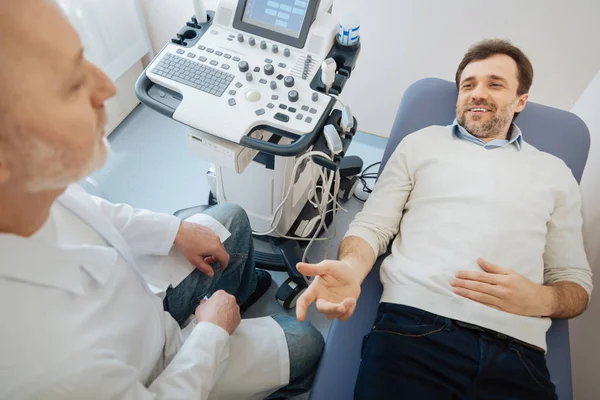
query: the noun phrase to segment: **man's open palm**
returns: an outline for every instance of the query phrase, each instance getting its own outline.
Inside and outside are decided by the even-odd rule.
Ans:
[[[313,264],[299,263],[296,269],[306,276],[316,277],[309,287],[302,296],[298,299],[296,313],[299,321],[304,321],[308,308],[312,302],[316,302],[317,310],[325,314],[329,320],[337,318],[341,320],[346,320],[350,318],[355,309],[360,292],[360,284],[351,268],[347,263],[340,261],[325,260],[317,264]]]

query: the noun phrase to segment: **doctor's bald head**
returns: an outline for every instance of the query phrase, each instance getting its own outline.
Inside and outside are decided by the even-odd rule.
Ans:
[[[16,1],[0,0],[0,50],[2,57],[0,74],[0,188],[9,186],[26,187],[32,191],[48,190],[61,188],[84,177],[103,164],[106,158],[107,150],[104,128],[106,117],[104,102],[116,93],[112,83],[102,71],[85,59],[82,45],[77,33],[53,0],[20,0]]]

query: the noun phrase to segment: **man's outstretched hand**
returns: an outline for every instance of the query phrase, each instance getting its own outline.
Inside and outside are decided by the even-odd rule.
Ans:
[[[341,320],[346,320],[351,317],[355,309],[361,291],[360,286],[360,279],[357,279],[356,274],[348,263],[341,261],[325,260],[317,264],[298,263],[297,270],[306,276],[316,277],[309,287],[298,300],[296,310],[297,318],[300,322],[305,320],[307,311],[311,303],[316,302],[317,310],[325,314],[329,320],[337,318]]]

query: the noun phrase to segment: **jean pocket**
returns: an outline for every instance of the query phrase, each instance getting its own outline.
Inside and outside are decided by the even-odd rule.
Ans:
[[[540,352],[539,353],[534,350],[520,346],[514,349],[521,363],[533,381],[541,387],[547,390],[555,391],[555,385],[551,380],[549,371],[547,368],[544,354]]]
[[[442,331],[445,327],[444,319],[422,311],[422,315],[413,313],[409,314],[385,313],[379,317],[377,322],[373,328],[373,332],[385,333],[409,337],[424,337]]]
[[[365,348],[367,344],[367,342],[369,338],[370,334],[368,334],[363,337],[361,349],[361,360],[363,359],[365,351]]]

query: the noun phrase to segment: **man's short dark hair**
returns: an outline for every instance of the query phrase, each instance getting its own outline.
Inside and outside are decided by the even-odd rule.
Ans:
[[[470,47],[460,64],[457,70],[455,78],[458,90],[462,73],[466,66],[472,62],[486,59],[497,54],[503,54],[509,56],[516,62],[518,69],[518,73],[517,77],[519,82],[517,93],[519,96],[523,94],[528,93],[532,84],[534,73],[532,64],[526,55],[518,48],[513,45],[508,41],[500,39],[488,39],[477,43]]]

